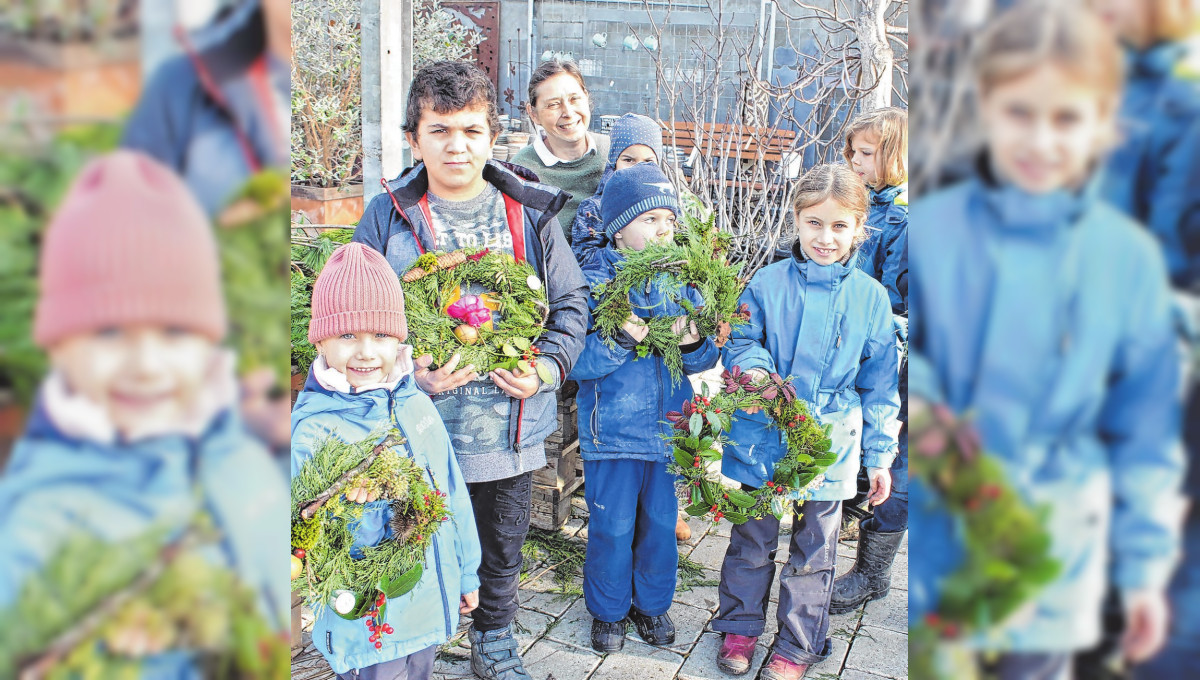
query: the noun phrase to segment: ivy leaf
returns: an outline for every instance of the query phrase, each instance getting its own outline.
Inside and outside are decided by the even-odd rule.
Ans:
[[[674,450],[674,457],[677,464],[685,468],[691,468],[694,464],[694,456],[689,455],[684,449],[677,447]]]
[[[710,507],[716,503],[717,494],[717,490],[714,483],[707,480],[702,480],[701,485],[702,496],[705,502]]]
[[[710,397],[709,384],[706,382],[702,382],[701,387],[701,396],[706,398]]]
[[[710,506],[700,503],[695,503],[685,508],[685,512],[691,516],[699,517],[705,515],[708,511]]]
[[[540,361],[535,363],[535,369],[540,379],[547,384],[553,384],[555,380],[555,377],[553,373],[545,363]]]
[[[689,420],[689,432],[695,437],[699,437],[701,431],[703,426],[703,418],[700,413],[694,413]]]
[[[512,339],[512,344],[518,349],[524,351],[529,350],[531,346],[531,343],[529,339],[522,337],[516,337]]]
[[[738,525],[746,523],[748,519],[747,515],[737,512],[730,511],[724,514],[724,518],[728,520],[732,523]]]
[[[423,574],[423,565],[419,563],[412,568],[392,580],[386,577],[380,579],[379,588],[385,595],[389,599],[395,598],[410,592],[417,584],[420,580]]]
[[[713,431],[719,433],[722,429],[722,424],[720,416],[721,415],[709,410],[705,415],[707,421]]]
[[[520,353],[512,345],[505,343],[502,348],[502,351],[505,356],[512,357],[519,357]]]
[[[754,497],[739,489],[731,488],[726,491],[729,501],[740,508],[747,509],[753,507],[756,502]]]

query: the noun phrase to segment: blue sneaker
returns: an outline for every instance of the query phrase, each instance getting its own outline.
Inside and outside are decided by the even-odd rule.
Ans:
[[[496,630],[480,633],[472,626],[468,632],[471,648],[471,666],[474,673],[484,680],[533,680],[524,668],[518,652],[518,644],[509,626]]]

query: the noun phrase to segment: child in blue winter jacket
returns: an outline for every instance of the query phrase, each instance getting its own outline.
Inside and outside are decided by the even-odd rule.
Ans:
[[[399,280],[382,254],[355,242],[335,250],[314,285],[309,339],[320,352],[292,414],[292,468],[295,475],[323,438],[331,434],[347,442],[357,442],[385,427],[397,427],[405,439],[405,453],[427,472],[429,485],[446,493],[453,520],[435,534],[425,556],[424,577],[411,592],[388,606],[386,621],[396,632],[372,644],[360,620],[347,621],[325,606],[313,626],[313,641],[339,677],[421,679],[431,677],[436,648],[455,633],[459,613],[468,614],[478,603],[480,548],[468,492],[444,426],[430,399],[416,387],[411,346],[402,344],[408,334]],[[388,536],[391,511],[389,503],[369,496],[363,488],[351,488],[344,493],[348,500],[365,504],[363,516],[355,530],[356,545],[373,546]]]
[[[906,242],[902,238],[908,227],[907,165],[908,143],[907,139],[908,119],[907,112],[897,107],[885,107],[858,116],[851,124],[846,134],[843,154],[848,164],[867,186],[870,198],[870,208],[866,219],[867,239],[859,249],[857,260],[860,268],[886,286],[894,314],[905,314],[908,310],[896,283],[905,254],[901,251]]]
[[[867,217],[868,239],[858,251],[858,266],[883,284],[888,292],[894,315],[907,317],[908,308],[906,296],[908,208],[907,193],[907,112],[894,106],[863,113],[850,124],[843,153],[848,163],[867,185],[870,198],[870,209]],[[907,486],[908,474],[907,436],[903,432],[899,437],[900,451],[891,468],[891,492],[887,501],[875,508],[871,517],[859,523],[859,543],[854,566],[836,580],[830,608],[832,614],[841,614],[886,595],[890,586],[890,568],[907,528],[908,504]],[[907,400],[903,379],[900,385],[902,404]],[[902,405],[900,419],[907,418]]]
[[[1061,570],[1012,620],[997,622],[968,644],[994,655],[1000,677],[1070,678],[1072,654],[1100,642],[1102,607],[1108,580],[1119,590],[1127,619],[1122,649],[1129,662],[1145,660],[1163,643],[1168,613],[1164,592],[1178,554],[1182,460],[1178,446],[1180,357],[1171,316],[1172,301],[1162,252],[1151,236],[1104,200],[1097,167],[1111,141],[1121,84],[1121,55],[1116,41],[1094,15],[1064,3],[1030,3],[1003,13],[977,44],[976,80],[986,145],[973,178],[914,202],[914,239],[911,293],[914,309],[909,378],[915,414],[937,406],[959,417],[970,412],[968,442],[975,441],[1002,464],[1008,481],[1027,504],[1044,507],[1050,554]],[[912,530],[930,549],[911,553],[910,618],[937,610],[937,576],[955,568],[946,558],[958,545],[954,519],[921,502],[921,521]]]
[[[50,371],[41,384],[27,424],[0,479],[0,611],[18,602],[29,579],[48,565],[77,533],[121,549],[155,532],[165,532],[164,544],[183,534],[204,513],[219,533],[220,542],[202,545],[201,556],[217,568],[230,570],[256,597],[262,616],[282,634],[287,620],[286,549],[287,485],[280,470],[238,419],[235,357],[221,344],[227,329],[214,233],[198,202],[176,174],[143,154],[123,150],[92,161],[81,173],[45,231],[39,263],[39,291],[33,328],[35,341],[50,357]],[[106,621],[106,654],[138,663],[143,677],[200,677],[195,653],[172,641],[176,627],[111,615]],[[85,590],[112,576],[87,564],[78,582],[57,581],[58,587]],[[47,608],[45,616],[21,622],[30,630],[52,633],[55,617]],[[51,579],[69,579],[71,574],[55,573]],[[215,623],[228,627],[232,623],[224,616]]]
[[[845,165],[819,165],[801,177],[792,206],[799,232],[789,258],[757,271],[741,298],[751,312],[749,323],[736,328],[722,352],[725,367],[737,367],[761,380],[771,373],[792,377],[798,393],[823,425],[828,425],[837,461],[825,471],[825,484],[807,494],[805,503],[795,510],[788,562],[780,576],[777,638],[761,677],[771,680],[795,680],[830,654],[829,613],[842,502],[855,496],[857,471],[865,463],[871,482],[871,503],[877,505],[887,499],[890,487],[889,469],[897,454],[898,356],[888,295],[881,285],[856,266],[857,251],[866,236],[867,191],[862,181]],[[729,673],[742,674],[749,670],[757,639],[765,630],[766,606],[775,571],[773,560],[779,534],[780,521],[770,516],[733,526],[721,573],[718,612],[711,627],[725,634],[717,664]],[[774,465],[787,453],[781,430],[769,427],[764,415],[756,409],[736,414],[722,460],[722,473],[749,488],[759,488],[773,477]]]
[[[652,119],[641,115],[629,113],[622,116],[613,126],[610,133],[611,142],[608,161],[595,193],[581,203],[571,228],[571,247],[581,267],[586,267],[600,250],[609,243],[601,211],[602,199],[606,184],[614,172],[642,163],[658,164],[662,155],[662,128]]]
[[[686,311],[673,297],[688,298],[694,306],[703,302],[691,287],[672,291],[656,287],[629,292],[634,311],[613,348],[593,331],[587,336],[585,348],[570,376],[580,382],[578,396],[580,440],[590,518],[583,587],[587,608],[594,618],[591,635],[592,647],[603,653],[619,651],[623,646],[626,620],[632,620],[642,638],[651,645],[672,645],[676,631],[668,613],[675,591],[677,563],[675,478],[667,469],[670,448],[663,437],[669,433],[664,413],[694,396],[689,381],[675,385],[661,356],[638,359],[634,348],[649,334],[643,319],[658,316],[674,316],[686,374],[714,367],[719,354],[711,339],[698,337],[694,327],[685,330]],[[615,171],[609,179],[602,210],[607,246],[597,250],[583,272],[591,287],[611,279],[624,257],[617,249],[640,251],[652,243],[671,242],[679,208],[675,191],[658,166],[646,163]]]

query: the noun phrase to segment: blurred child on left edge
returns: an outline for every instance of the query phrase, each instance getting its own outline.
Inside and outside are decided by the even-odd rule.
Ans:
[[[258,593],[261,612],[282,632],[286,627],[287,491],[278,467],[243,428],[237,416],[233,355],[221,345],[227,327],[212,229],[199,205],[176,175],[149,158],[135,152],[117,152],[93,161],[83,170],[46,231],[42,249],[34,333],[36,342],[50,354],[52,370],[42,383],[29,421],[0,482],[0,608],[13,603],[26,583],[73,533],[85,533],[115,544],[163,528],[176,537],[203,510],[224,534],[218,559]],[[149,659],[171,650],[149,647],[124,651]]]

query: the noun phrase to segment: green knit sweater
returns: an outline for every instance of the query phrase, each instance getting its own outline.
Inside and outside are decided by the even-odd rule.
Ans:
[[[557,217],[569,242],[571,229],[577,211],[581,202],[594,194],[602,176],[609,155],[610,139],[607,135],[590,133],[593,137],[595,150],[574,161],[565,162],[561,161],[552,166],[546,166],[541,160],[532,144],[522,149],[511,159],[512,163],[526,168],[536,173],[541,182],[566,191],[571,197]]]

